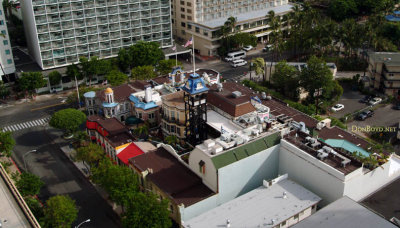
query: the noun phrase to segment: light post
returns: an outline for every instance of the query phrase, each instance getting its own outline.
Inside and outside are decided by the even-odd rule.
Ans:
[[[92,220],[88,219],[82,222],[77,226],[75,226],[75,228],[79,228],[82,224],[87,223],[91,221]]]
[[[25,156],[26,156],[31,153],[38,151],[36,150],[32,150],[27,152],[23,155],[23,159],[25,171],[27,170],[26,165]]]

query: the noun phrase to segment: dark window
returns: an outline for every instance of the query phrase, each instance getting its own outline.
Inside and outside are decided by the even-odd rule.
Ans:
[[[208,36],[208,31],[203,31],[203,35],[206,36]]]
[[[185,15],[183,14],[181,14],[181,18],[185,19]]]
[[[192,25],[189,24],[188,23],[187,28],[191,30],[192,29]]]
[[[181,10],[181,12],[185,12],[185,8],[182,7]]]
[[[189,2],[187,2],[187,6],[189,6],[190,8],[191,4],[190,2]]]
[[[181,22],[181,26],[184,27],[186,27],[186,24],[183,22]]]
[[[192,13],[192,10],[191,9],[187,9],[187,13]]]
[[[200,32],[200,28],[199,27],[195,27],[195,30],[198,34]]]
[[[187,18],[188,20],[192,20],[192,16],[188,16]]]
[[[184,1],[180,1],[180,4],[183,5],[186,3]]]

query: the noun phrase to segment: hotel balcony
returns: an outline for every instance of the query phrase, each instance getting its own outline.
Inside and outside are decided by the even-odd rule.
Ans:
[[[73,27],[72,23],[62,23],[62,29],[69,29],[73,28]]]
[[[101,8],[106,6],[106,3],[104,2],[96,2],[96,7],[100,7]]]
[[[108,6],[117,5],[118,1],[116,0],[108,0],[107,3]]]
[[[130,5],[130,8],[129,8],[131,12],[134,12],[139,11],[139,4],[133,4],[135,5]]]
[[[60,5],[59,10],[61,12],[70,11],[71,9],[71,7],[69,6],[65,6],[61,7]]]
[[[42,59],[51,59],[53,56],[50,54],[45,54],[47,55],[42,55]]]
[[[111,48],[110,44],[100,44],[100,49],[110,49]]]
[[[72,31],[70,32],[65,32],[63,35],[64,38],[71,38],[75,36],[74,32]]]
[[[75,44],[75,41],[71,41],[65,42],[64,40],[64,45],[67,46],[75,46],[76,42]]]
[[[44,35],[39,35],[39,42],[45,42],[50,40],[50,37],[48,35],[42,36]]]
[[[53,4],[57,3],[57,0],[46,0],[46,4]]]
[[[95,6],[96,5],[92,2],[90,3],[85,3],[83,4],[85,9],[94,8]]]
[[[34,12],[34,15],[39,15],[44,14],[47,12],[43,9],[39,10],[35,10]]]
[[[60,31],[61,30],[61,26],[57,25],[59,26],[55,26],[51,25],[52,26],[48,26],[50,27],[50,31]]]
[[[59,22],[60,20],[61,19],[57,16],[53,17],[48,17],[48,21],[51,22]]]
[[[138,0],[129,0],[129,3],[138,3],[140,1]]]
[[[35,6],[44,4],[46,2],[43,0],[35,0],[37,1],[32,1],[32,5]]]
[[[68,63],[73,63],[78,61],[78,60],[77,56],[68,56],[66,59]]]
[[[57,40],[62,39],[62,36],[60,35],[50,35],[52,41],[53,40]]]
[[[54,7],[50,7],[46,9],[46,13],[50,14],[54,13],[58,13],[59,12],[57,7],[52,8]]]
[[[129,0],[119,0],[119,4],[128,4],[129,2]]]
[[[47,27],[45,25],[44,27],[42,26],[43,27],[38,27],[37,29],[38,33],[47,33],[49,31]]]
[[[50,44],[46,43],[45,44],[41,44],[40,47],[41,50],[50,50],[52,48]]]
[[[161,11],[161,15],[165,16],[170,14],[170,11],[168,10],[162,9]]]
[[[126,7],[121,7],[119,8],[119,12],[120,14],[124,13],[128,13],[129,12],[129,8],[125,6]]]

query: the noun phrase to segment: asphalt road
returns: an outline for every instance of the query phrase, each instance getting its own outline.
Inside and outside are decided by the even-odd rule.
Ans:
[[[47,126],[37,126],[19,130],[13,132],[13,136],[16,141],[16,145],[14,148],[13,158],[20,169],[24,170],[24,162],[22,158],[26,152],[36,148],[37,152],[28,154],[25,158],[28,170],[41,178],[45,183],[45,187],[42,188],[39,198],[43,203],[51,196],[67,194],[76,201],[79,211],[78,218],[73,225],[77,225],[81,222],[90,218],[92,222],[83,224],[81,227],[119,227],[119,219],[112,209],[91,184],[73,164],[64,153],[60,150],[60,146],[66,145],[69,143],[61,138],[62,132]],[[66,104],[60,104],[61,98],[55,98],[45,101],[17,105],[10,107],[4,107],[0,108],[0,126],[3,127],[15,123],[19,123],[51,115],[55,111],[69,106]]]

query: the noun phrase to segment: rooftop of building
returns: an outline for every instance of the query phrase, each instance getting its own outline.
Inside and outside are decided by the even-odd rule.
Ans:
[[[132,142],[125,148],[117,154],[117,156],[124,164],[129,165],[129,159],[140,155],[145,153],[145,152],[141,150],[141,148],[136,145],[136,144]]]
[[[202,228],[206,227],[210,228],[227,227],[227,220],[229,220],[230,227],[275,227],[286,220],[302,211],[315,205],[321,200],[321,198],[293,181],[288,179],[283,179],[267,187],[262,186],[219,206],[185,222],[183,227],[190,228]]]
[[[383,218],[361,205],[346,196],[344,196],[323,208],[304,220],[293,226],[293,228],[338,228],[336,227],[345,228],[361,228],[370,227],[389,228],[393,228],[397,227]]]
[[[293,6],[294,5],[288,4],[284,4],[286,5],[277,6],[259,10],[251,11],[234,15],[237,19],[236,18],[237,22],[236,25],[239,25],[244,24],[257,19],[265,19],[266,14],[270,11],[274,11],[276,16],[277,15],[282,15],[287,13],[291,11]],[[206,27],[210,29],[216,29],[223,25],[227,21],[228,17],[232,16],[233,15],[229,15],[227,16],[216,19],[199,22],[193,23],[194,24],[198,24],[202,26]]]
[[[129,159],[131,165],[132,165],[141,172],[148,170],[150,171],[146,178],[152,181],[159,188],[164,192],[168,194],[176,204],[183,204],[187,207],[204,199],[209,197],[215,193],[203,184],[201,179],[188,168],[180,162],[171,154],[161,146],[155,150],[138,156],[133,158]]]
[[[386,66],[387,65],[390,66],[390,65],[394,65],[399,66],[400,64],[400,53],[396,52],[368,52],[368,57],[374,61],[375,62],[384,62]]]
[[[215,83],[219,76],[219,72],[216,71],[211,69],[205,69],[199,68],[201,69],[196,69],[196,73],[203,77],[206,83],[211,83],[211,84]],[[189,77],[193,70],[185,71],[181,70],[183,71],[179,71],[179,73],[173,74],[174,78],[176,84],[183,84]],[[165,83],[167,84],[171,84],[172,80],[169,75],[165,75],[154,78],[151,81],[155,82],[156,85],[160,85]],[[181,73],[183,73],[184,77],[182,79],[181,77]]]
[[[145,110],[149,110],[157,107],[162,104],[161,99],[161,97],[159,92],[154,90],[150,87],[147,87],[145,91],[140,91],[129,95],[129,100],[134,103],[135,107],[136,108]]]
[[[277,99],[272,98],[271,100],[265,99],[261,102],[266,106],[270,108],[270,112],[274,117],[283,115],[291,118],[297,122],[304,122],[307,128],[314,129],[314,134],[318,135],[318,138],[321,138],[325,140],[330,139],[343,139],[348,141],[366,150],[369,148],[369,143],[365,140],[345,130],[335,126],[329,128],[325,127],[320,130],[316,130],[316,127],[319,121],[291,107],[287,104]]]
[[[291,66],[295,66],[298,70],[300,70],[307,66],[307,63],[305,62],[287,62],[287,64]],[[331,69],[337,69],[337,67],[335,63],[326,63],[327,66]],[[276,65],[280,62],[266,62],[266,65],[269,66],[272,64],[272,65]]]
[[[183,91],[179,91],[177,92],[165,95],[162,98],[163,104],[167,106],[172,107],[183,110],[185,109],[184,97],[184,93]]]
[[[114,97],[114,101],[117,102],[124,102],[129,100],[128,97],[133,93],[137,92],[139,90],[136,90],[133,86],[128,83],[118,86],[112,87]],[[101,101],[105,101],[106,100],[105,95],[105,90],[98,90],[100,91],[96,91],[96,97],[100,99]]]
[[[151,83],[147,82],[149,81],[141,80],[134,80],[134,81],[130,83],[132,87],[138,91],[145,90],[146,87],[151,86]]]
[[[113,117],[114,118],[105,118],[101,116],[96,115],[92,115],[88,117],[87,120],[92,122],[96,122],[99,124],[111,135],[120,134],[118,133],[124,132],[128,130],[126,126],[121,122],[117,119]]]
[[[25,214],[15,199],[13,195],[4,181],[2,177],[0,177],[0,203],[1,201],[0,212],[1,219],[0,222],[4,224],[3,225],[4,228],[8,227],[29,228],[31,227],[31,225],[25,216]],[[8,221],[5,224],[4,220]]]
[[[311,136],[299,131],[300,132],[292,132],[284,136],[284,139],[306,153],[335,169],[339,171],[345,175],[349,174],[363,166],[362,163],[357,161],[347,154],[340,151],[335,148],[333,148],[321,141],[311,137]]]
[[[255,107],[251,103],[251,96],[253,95],[253,91],[246,87],[240,84],[233,82],[222,82],[222,88],[218,88],[220,85],[215,84],[211,86],[209,91],[207,95],[207,103],[210,104],[234,117],[238,117],[248,113],[256,111]]]

